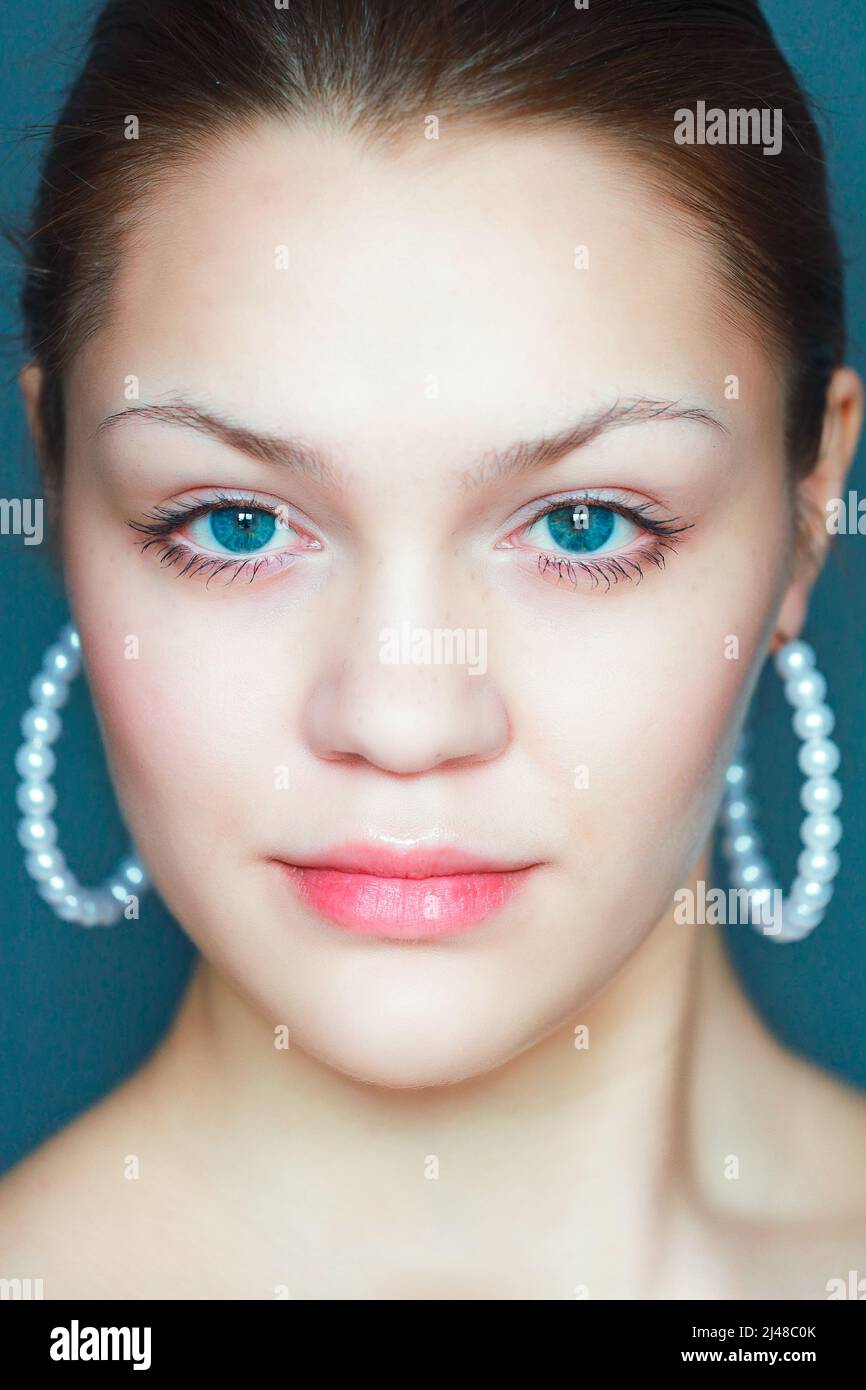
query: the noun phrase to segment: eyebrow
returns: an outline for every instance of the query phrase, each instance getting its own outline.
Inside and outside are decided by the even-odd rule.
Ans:
[[[476,464],[457,475],[465,488],[478,488],[506,476],[530,471],[550,465],[615,428],[658,421],[693,421],[729,435],[729,430],[718,417],[704,407],[643,397],[616,401],[589,414],[555,434],[515,442],[505,448],[487,450]],[[263,463],[286,467],[330,488],[338,489],[346,482],[339,468],[327,452],[301,440],[260,433],[192,403],[182,402],[170,404],[147,404],[128,407],[101,420],[95,434],[114,427],[128,419],[154,420],[200,432]]]
[[[113,428],[128,419],[154,420],[193,430],[216,439],[220,442],[261,462],[288,468],[309,477],[327,487],[338,488],[342,480],[338,469],[323,451],[298,439],[282,438],[258,432],[232,422],[213,412],[191,403],[181,402],[170,404],[148,404],[129,407],[108,416],[100,422],[94,434]]]
[[[543,435],[531,440],[520,441],[506,448],[487,451],[477,465],[461,475],[465,487],[480,487],[507,475],[519,474],[553,464],[562,458],[616,428],[658,421],[693,421],[729,435],[730,431],[718,417],[704,407],[692,406],[677,402],[640,397],[617,401],[590,414],[553,435]]]

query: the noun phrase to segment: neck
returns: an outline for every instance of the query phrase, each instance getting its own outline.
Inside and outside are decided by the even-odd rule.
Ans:
[[[562,1286],[564,1298],[585,1287],[593,1297],[633,1297],[655,1285],[677,1198],[714,1185],[694,1157],[717,1120],[700,1097],[718,1092],[718,1071],[736,1066],[707,1044],[724,1027],[731,1050],[730,1017],[737,1017],[739,1049],[753,1048],[764,1031],[745,1003],[714,926],[678,926],[671,914],[661,921],[602,994],[541,1041],[488,1074],[450,1086],[417,1091],[373,1087],[338,1073],[295,1047],[275,1049],[273,1027],[208,961],[199,961],[172,1030],[144,1075],[164,1138],[208,1154],[202,1162],[218,1166],[220,1194],[230,1184],[239,1207],[267,1245],[315,1247],[322,1230],[351,1230],[362,1249],[375,1245],[387,1251],[374,1265],[429,1288],[454,1288],[455,1269],[472,1284],[526,1287],[527,1250],[544,1250],[547,1264],[537,1277]],[[366,1293],[340,1290],[336,1296],[369,1296],[376,1274],[367,1268]],[[322,1269],[333,1268],[337,1251],[322,1250]],[[471,1255],[466,1250],[467,1229],[476,1237]],[[703,860],[693,879],[707,877]]]

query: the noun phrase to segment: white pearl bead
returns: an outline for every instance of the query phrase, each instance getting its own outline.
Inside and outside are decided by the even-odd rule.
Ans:
[[[722,848],[727,860],[740,859],[754,859],[758,854],[761,848],[760,836],[754,830],[745,830],[726,836],[722,842]]]
[[[22,717],[20,726],[24,738],[29,741],[53,742],[59,736],[62,725],[59,715],[52,708],[40,706],[32,706]]]
[[[746,765],[740,762],[733,762],[727,768],[725,774],[725,782],[727,790],[733,792],[742,792],[749,783],[749,771]]]
[[[44,881],[65,870],[66,866],[65,857],[56,845],[29,853],[25,859],[25,867],[32,878],[37,881]]]
[[[788,899],[783,906],[783,922],[793,928],[795,932],[806,932],[812,929],[820,923],[824,915],[824,909],[815,907]]]
[[[790,704],[799,708],[816,706],[822,703],[827,691],[826,681],[822,674],[815,670],[810,670],[789,680],[785,687],[785,695]]]
[[[797,709],[793,717],[793,725],[794,731],[800,739],[817,738],[826,738],[832,733],[835,723],[835,716],[828,705],[820,703],[814,706],[807,706]]]
[[[93,905],[94,921],[96,925],[111,925],[118,920],[120,913],[119,907],[109,892],[104,889],[96,889],[89,895]]]
[[[739,861],[734,868],[738,882],[742,887],[753,890],[773,887],[773,874],[768,862],[762,858]]]
[[[95,890],[83,890],[80,894],[80,905],[77,919],[82,926],[92,926],[111,925],[116,919],[116,905],[109,895],[99,888]]]
[[[48,746],[39,743],[31,742],[20,746],[15,755],[15,766],[21,777],[28,780],[43,782],[50,778],[54,770],[56,762],[53,752]]]
[[[43,673],[51,679],[69,682],[77,675],[80,669],[80,656],[66,645],[56,644],[48,648],[43,659]]]
[[[24,848],[30,851],[38,850],[55,844],[57,839],[57,829],[50,817],[38,817],[28,816],[19,821],[17,833],[19,842]]]
[[[802,904],[816,908],[826,908],[832,898],[834,889],[831,882],[825,882],[797,877],[792,886],[790,898],[794,904]]]
[[[804,641],[796,640],[782,646],[775,655],[775,664],[778,674],[786,681],[801,674],[807,669],[813,668],[815,664],[815,653],[811,646]]]
[[[81,906],[81,897],[79,892],[68,892],[54,906],[55,913],[63,920],[80,922]],[[86,925],[83,921],[80,925]]]
[[[839,748],[832,739],[820,738],[810,739],[803,743],[799,751],[798,762],[800,769],[805,777],[831,777],[838,767],[840,760]]]
[[[113,877],[128,885],[128,891],[139,892],[146,890],[149,885],[149,879],[145,869],[137,859],[131,856],[122,861]]]
[[[766,916],[766,908],[771,906],[773,895],[776,890],[774,885],[770,883],[764,883],[763,885],[749,890],[749,898],[752,916],[759,911]]]
[[[834,814],[829,815],[808,815],[801,824],[801,837],[803,842],[807,847],[815,849],[833,849],[842,837],[842,826],[839,817]]]
[[[59,643],[64,646],[75,652],[80,652],[80,637],[73,623],[67,623],[61,631],[59,638]]]
[[[50,904],[57,904],[68,894],[78,889],[78,884],[74,874],[70,870],[65,869],[53,875],[37,884],[37,891],[42,898]]]
[[[800,799],[803,809],[810,813],[817,814],[829,814],[835,811],[840,804],[842,797],[842,791],[839,782],[833,777],[815,777],[807,780],[801,789]]]
[[[55,710],[61,708],[66,703],[69,693],[69,687],[65,681],[51,678],[40,672],[33,680],[29,688],[30,697],[35,705],[48,707]]]
[[[50,783],[34,780],[28,780],[20,784],[16,793],[17,804],[24,815],[29,816],[45,816],[50,815],[56,805],[56,793]]]
[[[732,833],[738,831],[742,827],[751,827],[751,823],[754,819],[755,807],[750,799],[742,797],[736,797],[725,802],[723,809],[723,818],[730,828]]]
[[[804,848],[798,857],[797,866],[799,875],[806,879],[824,882],[829,882],[837,875],[840,864],[840,859],[836,849]]]

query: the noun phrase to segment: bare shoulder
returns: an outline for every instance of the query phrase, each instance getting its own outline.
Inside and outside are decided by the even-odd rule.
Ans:
[[[703,1239],[704,1269],[709,1279],[709,1289],[680,1296],[717,1296],[744,1299],[818,1299],[866,1297],[866,1095],[859,1089],[805,1059],[786,1051],[768,1086],[748,1091],[750,1102],[740,1129],[730,1129],[725,1159],[729,1181],[717,1183],[714,1202],[704,1212]],[[684,1259],[681,1272],[688,1278],[689,1258]]]
[[[785,1081],[784,1105],[789,1115],[789,1136],[802,1177],[830,1215],[866,1218],[866,1092],[805,1059],[794,1058]]]
[[[814,1211],[805,1201],[804,1234],[806,1249],[813,1248],[821,1298],[866,1298],[866,1095],[861,1089],[808,1063],[802,1063],[802,1102],[798,1111],[798,1092],[795,1086],[791,1097],[796,1119],[793,1133],[804,1152],[804,1170],[820,1203]]]
[[[161,1146],[147,1125],[146,1089],[137,1073],[62,1128],[0,1178],[0,1279],[40,1280],[43,1298],[117,1298],[143,1296],[139,1279],[152,1251],[158,1269],[160,1241],[171,1204],[172,1174],[161,1170],[156,1181],[141,1181],[147,1171],[153,1180]]]

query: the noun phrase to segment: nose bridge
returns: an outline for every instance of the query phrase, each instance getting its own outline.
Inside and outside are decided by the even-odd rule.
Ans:
[[[509,726],[503,700],[490,667],[489,632],[483,621],[470,621],[476,605],[449,589],[433,559],[414,553],[380,559],[363,574],[340,624],[339,646],[316,678],[308,709],[307,731],[312,747],[321,757],[357,757],[391,772],[417,773],[455,761],[488,760],[505,748]]]
[[[436,625],[432,623],[418,624],[405,617],[398,624],[381,627],[378,634],[378,659],[380,665],[406,669],[432,667],[457,672],[465,671],[471,677],[478,678],[487,672],[488,631],[486,627]]]

